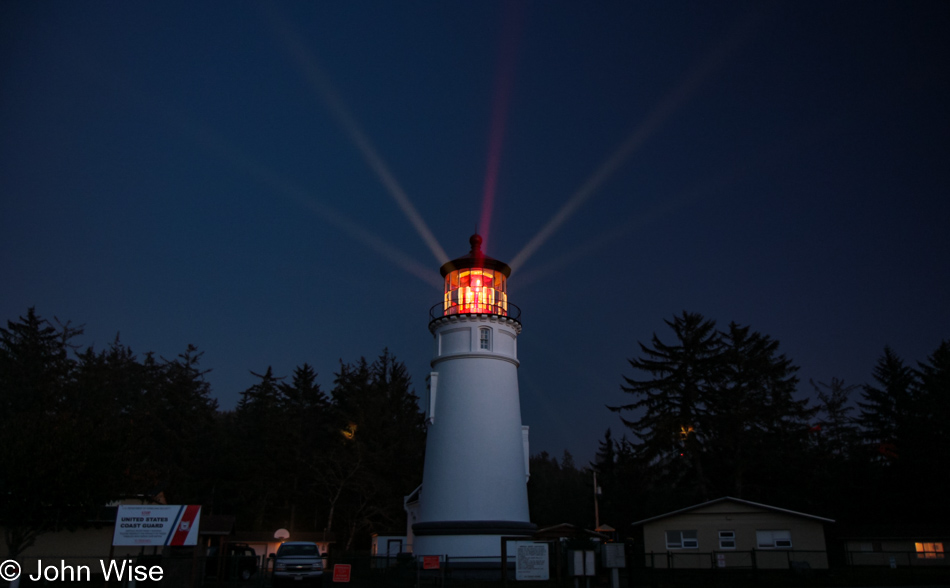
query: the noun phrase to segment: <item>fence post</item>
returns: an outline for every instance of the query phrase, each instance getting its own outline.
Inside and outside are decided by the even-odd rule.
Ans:
[[[500,570],[502,582],[502,587],[507,588],[508,586],[507,561],[507,540],[503,537],[501,540],[501,570]]]

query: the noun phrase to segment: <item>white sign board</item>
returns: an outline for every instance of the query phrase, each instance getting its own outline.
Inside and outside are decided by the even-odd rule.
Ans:
[[[625,545],[622,543],[607,543],[602,545],[602,558],[604,567],[609,568],[625,568]]]
[[[197,544],[201,507],[197,505],[119,505],[115,524],[113,546],[192,546]]]
[[[516,562],[516,580],[520,581],[525,580],[540,580],[545,581],[549,580],[549,552],[547,543],[519,542],[515,542],[517,555]]]
[[[568,571],[570,576],[595,576],[595,551],[585,551],[577,550],[568,552]]]

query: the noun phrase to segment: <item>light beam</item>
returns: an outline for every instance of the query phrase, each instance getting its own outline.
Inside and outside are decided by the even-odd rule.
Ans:
[[[747,38],[752,26],[758,19],[758,12],[741,19],[709,53],[689,70],[680,84],[662,100],[646,118],[569,199],[537,234],[515,256],[509,264],[513,272],[520,268],[572,215],[584,203],[604,184],[617,169],[661,127],[663,123],[690,98],[697,88],[721,67],[732,52]]]
[[[522,22],[522,11],[520,3],[512,2],[504,4],[505,16],[497,60],[497,73],[494,86],[493,105],[485,181],[479,228],[485,250],[490,236],[491,219],[497,183],[498,171],[505,132],[511,91],[516,69],[518,45],[518,39]]]
[[[408,219],[440,264],[447,262],[449,258],[386,164],[376,150],[374,146],[344,103],[339,93],[302,39],[285,19],[272,15],[281,37],[287,47],[301,67],[307,81],[322,99],[341,127],[346,133],[392,198]]]
[[[439,289],[443,287],[442,281],[426,266],[385,241],[375,233],[362,227],[335,209],[317,199],[309,192],[280,174],[256,160],[224,140],[214,132],[202,126],[192,124],[191,128],[196,140],[221,158],[231,162],[260,182],[284,197],[312,212],[325,221],[331,224],[425,282]]]
[[[783,165],[792,155],[837,135],[839,131],[835,125],[840,119],[802,129],[795,136],[787,137],[764,148],[757,149],[753,158],[740,162],[731,168],[720,169],[720,173],[702,181],[670,198],[663,199],[645,213],[636,215],[617,227],[601,234],[554,260],[520,273],[518,277],[519,288],[530,286],[548,275],[558,272],[577,263],[582,258],[617,241],[626,238],[637,229],[695,203],[709,198],[711,194],[719,192],[753,170],[758,172]]]

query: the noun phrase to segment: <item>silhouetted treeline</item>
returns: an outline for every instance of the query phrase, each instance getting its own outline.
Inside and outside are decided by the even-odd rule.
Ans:
[[[424,424],[406,367],[386,351],[373,362],[341,363],[329,396],[321,390],[312,366],[300,365],[289,378],[276,376],[269,366],[243,394],[235,411],[220,412],[200,365],[201,353],[191,345],[175,359],[156,358],[151,352],[138,357],[117,339],[107,350],[81,349],[76,340],[83,330],[42,318],[32,309],[0,331],[0,521],[8,547],[13,555],[30,546],[37,535],[53,528],[80,525],[104,505],[120,497],[162,494],[170,504],[204,504],[205,514],[235,514],[241,530],[333,531],[341,548],[366,548],[371,532],[403,531],[406,520],[401,500],[421,482],[424,447]]]
[[[241,530],[332,531],[342,549],[365,549],[371,532],[402,532],[406,521],[401,500],[421,481],[425,441],[424,422],[405,366],[386,351],[373,362],[341,363],[329,394],[320,389],[314,369],[305,363],[287,377],[263,369],[234,411],[220,412],[200,365],[201,353],[191,345],[175,359],[136,354],[117,339],[108,349],[81,348],[76,341],[83,330],[42,318],[32,309],[0,330],[0,519],[8,549],[15,555],[48,529],[81,525],[91,513],[117,498],[162,492],[170,504],[203,504],[207,513],[236,515]],[[944,342],[928,357],[911,365],[886,348],[865,385],[810,383],[818,402],[799,397],[797,367],[779,349],[778,341],[734,323],[722,330],[699,314],[685,313],[666,322],[672,333],[643,344],[621,386],[632,402],[613,408],[630,430],[618,439],[608,429],[592,464],[579,467],[567,451],[559,461],[545,453],[530,458],[529,496],[532,521],[543,526],[567,522],[590,528],[594,521],[593,471],[598,475],[600,520],[625,534],[633,521],[727,495],[830,517],[842,523],[947,520],[950,510],[937,482],[950,464],[950,343]]]
[[[950,511],[939,481],[950,466],[950,342],[944,342],[928,357],[910,366],[888,347],[873,369],[870,382],[858,387],[833,378],[829,384],[809,382],[817,402],[798,395],[797,367],[779,349],[778,341],[733,322],[723,330],[697,313],[684,313],[666,322],[671,332],[640,345],[640,356],[629,360],[634,373],[623,377],[622,389],[631,395],[631,403],[609,408],[620,414],[629,432],[617,440],[608,428],[591,467],[577,468],[568,454],[560,463],[546,454],[533,457],[529,493],[533,521],[542,525],[570,522],[592,526],[594,521],[592,469],[598,474],[600,520],[624,533],[632,522],[723,496],[732,496],[833,518],[843,524],[918,522],[950,519]]]

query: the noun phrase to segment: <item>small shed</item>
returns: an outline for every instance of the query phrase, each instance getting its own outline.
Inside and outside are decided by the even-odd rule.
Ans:
[[[642,527],[646,565],[655,568],[738,568],[783,569],[798,567],[824,569],[828,567],[824,525],[835,522],[830,519],[731,497],[725,497],[639,521],[632,525]]]

